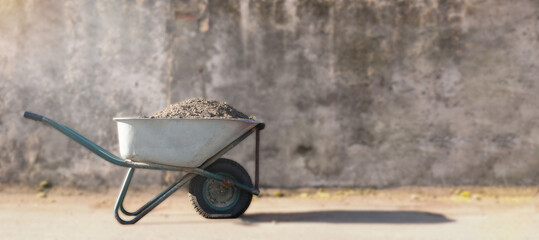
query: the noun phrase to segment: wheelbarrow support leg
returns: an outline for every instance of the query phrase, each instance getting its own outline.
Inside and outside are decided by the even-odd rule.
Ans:
[[[119,223],[124,224],[134,224],[156,207],[167,198],[180,188],[191,180],[195,175],[193,174],[187,174],[181,178],[176,182],[163,191],[153,199],[148,202],[136,211],[132,212],[126,211],[122,204],[124,200],[135,170],[135,168],[130,168],[127,173],[121,190],[115,205],[114,211],[115,213],[115,217]],[[120,217],[119,211],[129,216],[135,216],[130,220],[125,220]]]
[[[260,139],[260,134],[261,128],[256,127],[258,128],[256,129],[255,156],[255,184],[254,188],[258,190],[259,190],[259,157]]]

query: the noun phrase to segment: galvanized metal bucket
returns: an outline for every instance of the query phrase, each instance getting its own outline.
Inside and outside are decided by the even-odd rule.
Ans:
[[[198,167],[207,160],[233,141],[254,127],[263,122],[245,119],[159,119],[137,118],[114,118],[118,126],[118,133],[120,153],[121,157],[132,161],[153,163],[181,167]]]

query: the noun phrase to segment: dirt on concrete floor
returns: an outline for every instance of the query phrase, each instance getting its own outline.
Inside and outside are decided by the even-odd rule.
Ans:
[[[57,187],[50,189],[7,186],[0,186],[0,233],[4,239],[145,239],[151,238],[170,239],[338,239],[532,239],[539,234],[539,207],[538,188],[472,187],[439,188],[435,187],[410,187],[391,189],[359,189],[351,188],[283,190],[275,189],[262,189],[263,195],[254,199],[250,207],[242,217],[237,219],[210,220],[200,217],[191,207],[185,190],[180,190],[135,225],[126,226],[118,224],[113,216],[113,209],[118,189],[95,189],[91,191]],[[137,187],[128,193],[125,206],[129,210],[134,210],[158,193],[163,187]]]

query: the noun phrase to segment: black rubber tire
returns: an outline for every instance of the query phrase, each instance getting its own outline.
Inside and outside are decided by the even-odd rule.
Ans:
[[[250,204],[252,199],[252,193],[245,191],[233,186],[226,190],[232,192],[237,200],[233,200],[233,202],[225,206],[226,209],[217,209],[203,197],[206,194],[210,194],[208,189],[204,193],[205,185],[215,183],[218,181],[202,176],[197,176],[190,181],[189,189],[189,193],[190,200],[196,211],[202,216],[209,219],[228,218],[236,218],[242,215],[246,211]],[[221,158],[205,169],[210,172],[218,174],[231,176],[237,181],[248,186],[252,187],[252,182],[250,177],[246,170],[238,163],[229,159]],[[239,197],[235,194],[239,193]]]

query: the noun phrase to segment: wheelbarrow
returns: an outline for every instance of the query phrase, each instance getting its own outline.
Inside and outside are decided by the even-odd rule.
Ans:
[[[44,123],[54,128],[105,160],[116,165],[129,168],[114,207],[115,218],[122,224],[134,224],[147,214],[185,184],[189,183],[189,196],[194,207],[199,214],[206,218],[235,218],[241,216],[249,206],[253,195],[259,195],[259,152],[260,132],[265,126],[264,122],[247,119],[185,119],[113,118],[117,123],[119,142],[120,158],[94,143],[68,127],[43,116],[26,111],[23,117]],[[136,211],[127,211],[123,205],[124,200],[134,173],[136,169],[148,169],[185,172],[186,174]],[[256,133],[255,157],[255,170],[254,187],[248,172],[237,162],[221,157],[254,132]],[[126,215],[131,218],[125,220]],[[121,217],[120,212],[125,216]]]

